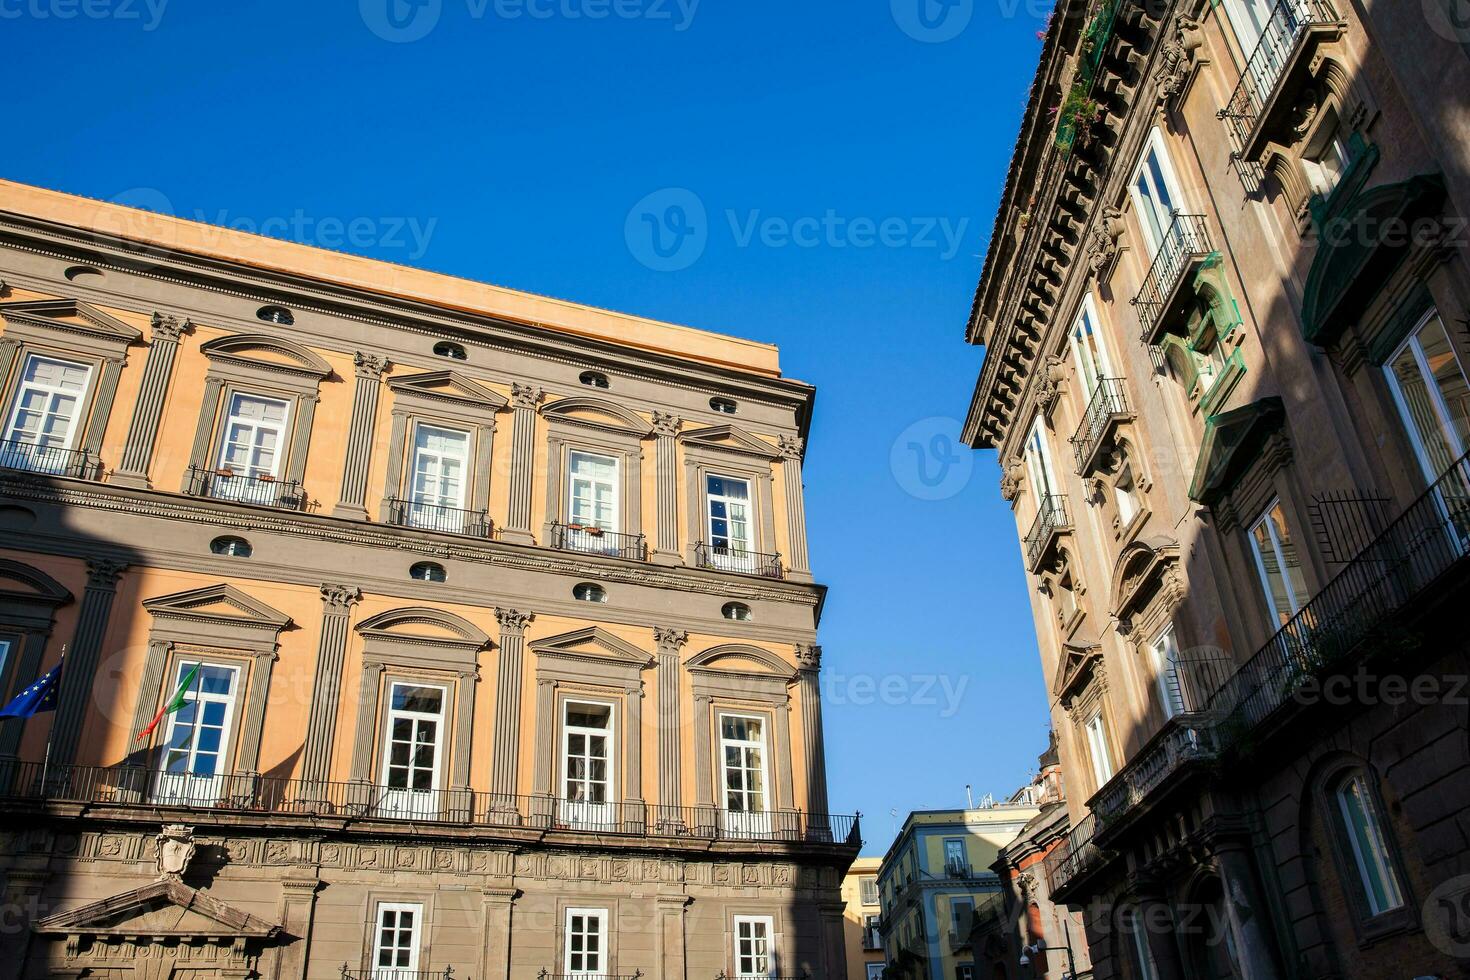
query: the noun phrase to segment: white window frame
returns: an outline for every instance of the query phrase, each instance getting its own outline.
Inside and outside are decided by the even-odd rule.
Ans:
[[[231,392],[223,414],[216,467],[222,470],[228,468],[242,478],[254,479],[263,475],[274,479],[279,477],[288,447],[288,434],[290,430],[292,405],[291,400],[247,390],[236,390]],[[253,435],[249,444],[250,456],[259,448],[255,436],[261,432],[274,432],[276,439],[275,449],[272,454],[272,464],[268,469],[257,467],[247,462],[243,472],[237,471],[227,460],[232,445],[231,430],[236,425],[247,428]],[[236,414],[239,402],[244,398],[282,406],[282,420],[279,424],[240,417]]]
[[[564,971],[567,976],[600,978],[611,976],[608,945],[609,931],[609,911],[605,908],[570,907],[565,910],[563,951],[564,959]],[[594,951],[587,951],[585,940],[588,936],[596,936],[598,949]],[[584,929],[580,934],[573,931],[573,917],[580,917],[584,920]],[[584,938],[584,950],[573,951],[573,941],[579,934]],[[595,968],[587,969],[586,959],[590,955],[597,957]],[[580,967],[573,967],[573,955],[581,955],[584,959]],[[585,929],[586,923],[596,922],[596,931]]]
[[[1156,258],[1164,244],[1175,214],[1181,213],[1184,206],[1179,181],[1160,129],[1156,127],[1151,132],[1130,178],[1129,191],[1146,247],[1145,253],[1150,264]],[[1158,186],[1147,166],[1151,154],[1155,157],[1163,184],[1163,191],[1169,197],[1170,214],[1161,217],[1154,206],[1146,201],[1138,189],[1139,177],[1147,175],[1152,199],[1158,201]],[[1149,217],[1161,221],[1162,227],[1156,232]]]
[[[1241,49],[1244,61],[1248,62],[1268,29],[1275,14],[1277,7],[1275,0],[1224,0],[1228,21]],[[1264,21],[1258,23],[1260,13],[1265,13]]]
[[[1149,646],[1160,700],[1166,720],[1184,712],[1182,681],[1179,671],[1180,654],[1175,626],[1171,623],[1159,634]],[[1172,690],[1170,685],[1171,673],[1174,684]]]
[[[560,711],[559,788],[561,819],[571,826],[581,828],[612,827],[614,820],[615,803],[617,796],[617,758],[616,707],[612,702],[591,698],[575,697],[562,701]],[[586,787],[596,782],[605,783],[604,801],[598,802],[587,799],[572,800],[567,792],[570,775],[570,743],[573,734],[581,734],[586,740],[599,735],[604,738],[606,750],[606,771],[604,780],[593,780],[589,773],[582,781]],[[574,726],[568,723],[568,716],[573,706],[604,708],[607,712],[607,728],[595,729],[585,726]]]
[[[468,486],[471,479],[470,462],[472,433],[464,429],[428,421],[415,421],[410,444],[407,501],[410,507],[422,507],[464,509]],[[419,444],[419,433],[431,430],[463,437],[463,454],[457,455],[430,449]],[[439,466],[436,480],[440,489],[431,495],[419,493],[420,457],[438,462]],[[443,463],[446,459],[460,463],[460,475],[458,493],[451,498],[441,491],[444,482]]]
[[[1132,908],[1128,914],[1132,924],[1131,935],[1136,968],[1140,971],[1141,980],[1158,980],[1157,968],[1147,938],[1142,913],[1138,908]]]
[[[12,646],[12,641],[6,638],[0,637],[0,679],[3,679],[5,675],[5,670],[8,663]],[[2,689],[0,689],[0,694],[7,693]]]
[[[886,963],[880,962],[866,963],[866,980],[882,980],[884,971],[886,968]]]
[[[956,980],[974,980],[974,964],[956,964]]]
[[[1092,293],[1088,291],[1085,295],[1081,308],[1073,324],[1069,339],[1075,366],[1083,388],[1084,411],[1103,381],[1114,378],[1111,356],[1103,335]],[[1096,350],[1096,364],[1089,354],[1088,347]]]
[[[1027,438],[1025,458],[1038,514],[1046,497],[1057,495],[1058,489],[1052,464],[1050,449],[1046,437],[1045,421],[1039,412],[1034,420]]]
[[[766,738],[767,718],[761,715],[736,712],[720,712],[717,719],[719,727],[719,765],[722,809],[727,830],[739,834],[760,836],[771,833],[771,792],[768,743]],[[742,783],[746,782],[743,775],[751,771],[743,764],[748,758],[748,752],[753,749],[758,753],[759,765],[755,771],[760,775],[759,808],[736,809],[730,806],[730,800],[728,752],[731,748],[740,750],[742,758]],[[760,733],[759,739],[741,739],[726,737],[724,729],[726,719],[735,719],[757,723]],[[743,792],[747,804],[756,791],[746,788]]]
[[[1281,506],[1284,519],[1285,511],[1279,498],[1273,498],[1246,531],[1263,593],[1272,616],[1272,631],[1280,629],[1282,624],[1297,615],[1310,598],[1306,593],[1298,597],[1290,576],[1281,542],[1271,518],[1272,512]],[[1264,525],[1272,553],[1291,608],[1287,616],[1282,615],[1283,610],[1277,609],[1264,557],[1255,532]],[[1302,568],[1300,551],[1297,555],[1298,568]],[[1303,583],[1305,589],[1305,569],[1302,567]]]
[[[724,570],[757,572],[757,560],[749,556],[758,550],[754,488],[754,482],[746,477],[735,477],[716,472],[709,472],[704,475],[705,525],[711,562],[716,567]],[[733,530],[734,523],[730,516],[731,504],[745,508],[746,540],[739,541],[730,533],[723,535],[728,544],[718,551],[715,540],[714,522],[718,519],[725,520],[728,530]],[[709,485],[711,478],[744,485],[746,489],[746,497],[742,499],[711,492]],[[724,502],[726,511],[725,518],[717,518],[713,513],[715,502]]]
[[[450,695],[448,687],[440,684],[403,679],[389,681],[385,687],[386,709],[380,772],[382,791],[377,809],[386,815],[435,816],[439,810],[439,791],[442,785]],[[435,722],[434,756],[430,789],[426,791],[409,787],[389,789],[394,722],[399,720],[408,721],[416,733],[420,722]],[[437,713],[394,707],[394,691],[399,687],[432,689],[440,692],[440,708]],[[417,767],[410,764],[410,774]],[[416,753],[410,752],[411,761]]]
[[[393,980],[410,977],[418,971],[424,932],[423,927],[424,906],[420,903],[378,902],[374,926],[372,963],[368,972],[372,980]],[[385,950],[400,950],[404,948],[396,942],[404,931],[410,935],[409,960],[407,965],[382,966],[380,961]],[[412,915],[409,930],[403,930],[397,920],[393,926],[395,943],[391,946],[383,945],[383,933],[385,929],[385,919],[390,913],[397,917],[405,913]]]
[[[859,877],[859,903],[866,906],[877,906],[881,905],[877,875],[864,875]],[[868,901],[870,893],[872,900]],[[871,892],[868,891],[871,885]]]
[[[1379,811],[1374,794],[1363,773],[1358,770],[1339,782],[1333,790],[1342,832],[1347,839],[1367,911],[1372,918],[1405,906],[1404,893],[1384,831],[1382,815]],[[1356,832],[1347,797],[1347,789],[1355,787],[1366,824],[1363,829],[1372,853],[1364,853],[1364,843]],[[1370,862],[1381,876],[1387,904],[1381,904],[1375,895]]]
[[[777,965],[777,947],[773,916],[736,915],[733,920],[732,933],[733,940],[734,976],[738,980],[749,980],[775,976]],[[758,966],[762,953],[755,947],[760,938],[756,930],[763,927],[766,946],[764,953],[765,967],[762,971]],[[743,939],[741,932],[741,926],[751,926],[750,940],[752,948],[748,955],[743,953],[741,948]],[[744,960],[750,960],[748,969]]]
[[[230,765],[235,735],[234,726],[242,679],[240,666],[197,658],[178,660],[163,696],[171,699],[195,663],[200,668],[194,683],[183,694],[184,703],[195,702],[192,731],[188,737],[185,770],[171,773],[168,768],[176,731],[181,728],[180,718],[184,708],[167,715],[153,796],[156,803],[181,802],[186,804],[213,803],[220,799],[222,782]],[[199,754],[198,741],[204,709],[200,704],[224,704],[215,772],[208,776],[193,775]],[[228,694],[202,692],[202,677],[206,669],[226,671],[230,678]]]
[[[28,352],[22,362],[17,377],[17,382],[5,419],[3,439],[8,442],[66,451],[72,450],[83,427],[82,420],[87,408],[92,385],[93,370],[90,364],[37,352]],[[26,391],[38,391],[46,396],[45,409],[36,435],[38,440],[43,438],[45,419],[51,412],[52,401],[58,396],[74,397],[76,401],[76,414],[70,419],[65,438],[59,446],[42,446],[42,442],[19,438],[18,421]],[[26,381],[26,376],[35,362],[48,362],[82,370],[85,374],[80,391],[72,391],[46,383]]]
[[[1100,788],[1110,781],[1115,773],[1110,746],[1108,744],[1107,727],[1103,712],[1100,708],[1084,724],[1096,787]]]
[[[1425,357],[1420,336],[1432,320],[1438,319],[1451,343],[1451,349],[1462,376],[1469,378],[1459,352],[1454,346],[1453,337],[1437,309],[1429,309],[1385,363],[1383,368],[1404,428],[1407,433],[1427,485],[1431,485],[1441,477],[1423,442],[1423,436],[1409,408],[1393,366],[1406,349],[1411,351],[1428,393],[1430,404],[1451,457],[1451,461],[1458,460],[1467,450],[1465,443],[1453,424],[1448,407]]]
[[[962,874],[970,868],[968,852],[963,838],[955,837],[943,839],[944,863],[945,874],[957,873]],[[957,860],[951,853],[951,849],[957,849],[958,853]]]
[[[621,497],[620,488],[622,459],[617,456],[580,449],[569,449],[567,457],[567,524],[577,523],[589,527],[594,526],[608,532],[617,533],[621,530]],[[613,475],[607,481],[578,475],[575,464],[579,456],[584,458],[611,465]],[[593,511],[591,519],[576,518],[575,511],[578,482],[585,482],[593,494],[591,499]],[[597,489],[605,486],[610,492],[610,502],[611,520],[605,524],[598,522],[596,517]]]

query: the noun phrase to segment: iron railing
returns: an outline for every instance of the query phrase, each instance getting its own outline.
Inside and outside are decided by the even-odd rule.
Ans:
[[[1096,844],[1097,818],[1093,813],[1088,813],[1069,833],[1066,839],[1045,856],[1043,864],[1051,895],[1056,896],[1071,881],[1084,872],[1096,867],[1105,854]]]
[[[593,526],[574,524],[552,523],[551,528],[551,547],[564,550],[642,561],[646,559],[646,540],[643,534],[634,535],[616,532]]]
[[[552,973],[544,968],[537,975],[537,980],[639,980],[644,976],[640,969],[631,974],[595,973],[588,973],[564,974]]]
[[[701,542],[695,546],[696,567],[727,571],[778,579],[785,577],[779,552],[768,554],[745,550],[725,544],[708,544]]]
[[[1338,23],[1340,18],[1329,0],[1278,0],[1271,17],[1249,59],[1233,94],[1218,114],[1228,128],[1238,156],[1242,154],[1250,142],[1261,117],[1283,79],[1301,41],[1311,28]]]
[[[695,838],[704,840],[784,842],[860,846],[860,817],[787,811],[752,813],[705,807],[682,807],[493,793],[464,789],[422,789],[355,782],[284,779],[248,774],[199,775],[163,772],[136,766],[90,767],[0,760],[0,800],[181,808],[186,809],[465,825],[653,837]]]
[[[1204,216],[1176,213],[1159,243],[1153,261],[1140,289],[1132,301],[1139,317],[1141,338],[1145,344],[1151,344],[1171,303],[1176,295],[1185,275],[1195,261],[1208,255],[1214,250]]]
[[[389,523],[405,527],[474,537],[489,538],[493,536],[493,527],[486,510],[471,510],[411,501],[394,497],[389,499],[388,505]]]
[[[345,962],[341,968],[341,980],[454,980],[454,967],[447,967],[442,970],[432,971],[424,970],[414,971],[393,967],[375,967],[353,970]]]
[[[1124,380],[1117,378],[1104,378],[1099,380],[1071,442],[1073,446],[1077,473],[1082,475],[1086,474],[1110,426],[1115,420],[1128,414],[1129,409]]]
[[[73,450],[14,440],[0,440],[0,468],[18,470],[48,475],[94,480],[100,478],[101,462],[87,450]]]
[[[1173,718],[1128,765],[1106,784],[1090,802],[1091,811],[1106,821],[1115,818],[1138,804],[1168,779],[1174,776],[1188,763],[1216,759],[1219,750],[1218,735],[1213,718],[1199,715],[1178,715]]]
[[[763,973],[757,974],[744,974],[728,975],[722,971],[713,980],[753,980],[757,978],[761,980],[813,980],[812,975],[806,972],[799,974],[784,974],[780,975]]]
[[[1026,552],[1028,569],[1034,572],[1038,566],[1053,536],[1071,527],[1071,521],[1066,495],[1049,494],[1040,497],[1037,515],[1026,537]]]
[[[268,476],[251,476],[235,473],[227,469],[208,469],[191,465],[189,472],[188,495],[290,510],[303,510],[306,503],[306,496],[300,482],[276,479]]]

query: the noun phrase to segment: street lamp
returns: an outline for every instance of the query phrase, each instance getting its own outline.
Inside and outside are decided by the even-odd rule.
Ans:
[[[1048,952],[1044,937],[1039,937],[1035,942],[1029,945],[1023,945],[1021,955],[1018,962],[1020,966],[1028,966],[1031,962],[1031,958],[1043,956]],[[1068,961],[1068,971],[1061,976],[1060,980],[1075,980],[1076,974],[1076,968],[1074,956],[1070,944],[1070,932],[1067,921],[1063,919],[1065,949]]]

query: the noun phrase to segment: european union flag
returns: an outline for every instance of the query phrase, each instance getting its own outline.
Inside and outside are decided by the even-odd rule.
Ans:
[[[59,688],[59,680],[62,664],[58,663],[56,667],[29,686],[10,702],[0,709],[0,717],[29,718],[40,712],[55,710]]]

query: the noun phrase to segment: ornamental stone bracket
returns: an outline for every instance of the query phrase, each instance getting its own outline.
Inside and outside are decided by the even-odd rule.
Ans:
[[[1121,256],[1128,249],[1120,244],[1125,228],[1122,211],[1116,207],[1108,206],[1103,209],[1098,224],[1089,235],[1087,258],[1088,267],[1100,285],[1108,284]]]
[[[1157,99],[1159,106],[1167,112],[1178,111],[1200,71],[1209,61],[1198,56],[1204,42],[1201,25],[1193,19],[1181,18],[1176,22],[1173,34],[1165,42],[1160,56],[1161,66],[1157,80]]]

